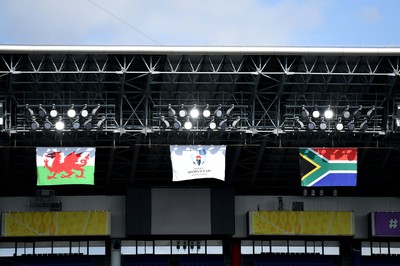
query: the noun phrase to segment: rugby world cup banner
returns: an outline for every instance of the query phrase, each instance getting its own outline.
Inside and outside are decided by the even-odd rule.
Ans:
[[[372,236],[395,237],[399,237],[400,235],[400,212],[373,212],[370,214],[371,222],[371,228]]]
[[[248,217],[248,231],[249,235],[301,235],[324,236],[354,236],[354,216],[353,212],[345,211],[250,211],[247,213]]]
[[[26,237],[59,236],[109,236],[111,232],[111,213],[108,211],[85,211],[57,212],[52,211],[50,212],[14,212],[2,213],[2,228],[1,237]]]
[[[300,160],[300,164],[301,186],[306,187],[310,187],[314,186],[319,187],[333,187],[356,186],[357,180],[357,155],[358,151],[357,148],[299,148]]]
[[[37,179],[37,186],[56,185],[68,185],[72,184],[83,185],[94,185],[95,155],[96,148],[82,147],[70,147],[66,148],[52,147],[40,147],[36,149]]]
[[[181,181],[208,178],[213,178],[225,181],[225,163],[226,147],[225,145],[215,146],[174,146],[170,145],[170,152],[172,164],[173,176],[173,181]]]

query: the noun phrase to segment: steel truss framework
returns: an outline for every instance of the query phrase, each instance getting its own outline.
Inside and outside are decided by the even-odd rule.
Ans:
[[[373,153],[385,149],[385,155],[375,164],[387,164],[397,153],[399,138],[396,125],[397,107],[400,102],[399,78],[400,66],[400,49],[388,48],[365,49],[293,48],[272,48],[132,47],[14,47],[2,46],[0,50],[0,102],[4,103],[4,123],[1,127],[1,140],[3,147],[4,176],[16,175],[22,177],[19,181],[4,178],[3,183],[16,186],[24,182],[26,173],[17,167],[7,166],[12,159],[23,160],[27,153],[33,155],[35,146],[94,146],[98,147],[99,190],[94,189],[92,193],[119,193],[128,184],[170,184],[170,164],[168,154],[168,145],[179,144],[228,144],[227,181],[237,187],[245,188],[244,193],[270,191],[269,184],[284,192],[293,193],[299,188],[289,185],[298,174],[292,166],[296,159],[296,148],[304,146],[352,146],[365,148],[364,160],[369,160]],[[61,132],[29,129],[29,120],[25,119],[24,108],[26,104],[34,106],[102,105],[106,123],[102,130],[65,130]],[[212,110],[221,105],[225,111],[232,104],[236,106],[231,119],[240,115],[239,127],[211,130],[205,128],[209,121],[205,119],[191,130],[167,128],[161,127],[160,117],[164,116],[172,122],[168,115],[168,104],[177,108],[182,105],[188,108],[195,104],[202,107],[209,105]],[[364,106],[362,119],[367,119],[366,110],[375,106],[377,115],[368,119],[368,127],[364,131],[357,125],[354,131],[339,131],[334,128],[346,106],[350,106],[353,112],[360,106]],[[305,124],[310,118],[301,117],[302,105],[309,109],[330,107],[336,112],[326,131],[319,129],[320,118],[315,119],[316,129],[295,128],[296,117],[303,119]],[[366,178],[367,185],[381,177],[374,176]],[[34,177],[36,171],[32,168],[28,176]],[[392,173],[388,169],[386,175],[390,177]],[[21,152],[24,148],[30,152]]]

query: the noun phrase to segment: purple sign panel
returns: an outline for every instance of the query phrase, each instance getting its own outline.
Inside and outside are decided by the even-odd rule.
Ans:
[[[400,236],[400,212],[374,212],[371,215],[372,236]]]

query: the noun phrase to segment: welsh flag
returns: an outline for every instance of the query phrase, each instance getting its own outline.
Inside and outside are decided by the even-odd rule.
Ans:
[[[95,155],[96,148],[82,147],[70,147],[66,148],[52,147],[38,147],[36,150],[37,176],[37,186],[56,185],[68,185],[72,184],[85,185],[94,185]]]
[[[342,186],[356,186],[357,180],[357,148],[302,148],[299,150],[300,158],[300,164],[301,186],[305,187],[318,186],[322,187],[323,186],[337,187]]]

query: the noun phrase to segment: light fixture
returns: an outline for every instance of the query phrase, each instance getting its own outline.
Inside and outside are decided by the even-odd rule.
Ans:
[[[239,127],[239,123],[241,118],[242,117],[238,116],[236,118],[232,123],[232,127],[235,128]]]
[[[79,116],[77,116],[72,123],[72,129],[77,130],[79,129],[81,125],[80,126]]]
[[[315,196],[315,189],[312,189],[311,192],[311,196]]]
[[[93,117],[97,117],[99,113],[100,109],[100,104],[98,104],[92,111],[92,115]]]
[[[34,112],[29,106],[29,104],[26,104],[25,109],[26,107],[26,117],[29,118],[33,118],[34,116]]]
[[[227,118],[228,117],[224,116],[224,119],[219,122],[219,128],[223,130],[224,130],[228,127]]]
[[[44,122],[43,126],[45,130],[49,130],[51,129],[53,125],[52,123],[48,118],[47,116]]]
[[[321,117],[321,121],[319,126],[320,130],[326,130],[327,128],[327,123],[325,121],[324,117]]]
[[[44,118],[47,116],[47,111],[43,108],[42,104],[39,104],[38,111],[38,113],[39,117]]]
[[[347,125],[347,129],[350,131],[354,131],[356,126],[355,123],[354,119],[352,119]]]
[[[226,112],[226,116],[228,116],[228,117],[232,115],[232,112],[234,108],[234,104],[231,104],[231,106]]]
[[[301,115],[304,119],[305,118],[309,116],[309,112],[305,107],[305,105],[302,105]]]
[[[303,128],[304,127],[304,123],[301,121],[300,121],[299,117],[295,117],[295,129],[299,130]]]
[[[223,114],[222,110],[222,106],[220,103],[219,105],[215,111],[214,112],[214,116],[218,118],[221,118]]]
[[[364,120],[360,125],[360,130],[362,131],[366,131],[368,128],[368,121],[366,117]]]
[[[0,102],[0,126],[4,125],[4,113],[3,102]]]
[[[322,189],[320,189],[319,194],[319,196],[324,196],[324,190]]]
[[[65,128],[65,125],[63,121],[61,115],[58,120],[55,124],[55,126],[56,130],[61,131]]]
[[[314,130],[316,127],[316,125],[314,121],[313,122],[311,117],[309,117],[309,120],[307,124],[307,128],[310,130]]]
[[[98,130],[102,130],[106,119],[106,116],[102,116],[102,118],[98,121],[96,125]]]
[[[195,103],[193,107],[190,111],[190,117],[194,119],[197,119],[198,118],[200,113],[198,109],[197,108],[196,104]]]
[[[161,128],[164,129],[168,129],[170,126],[169,122],[166,120],[164,116],[161,116]]]
[[[351,115],[349,108],[350,108],[349,105],[347,105],[342,113],[342,117],[345,119],[349,119]]]
[[[181,126],[181,122],[177,119],[177,116],[174,116],[173,127],[175,129],[180,129],[182,125]]]
[[[50,112],[50,116],[53,118],[57,117],[58,116],[58,112],[55,106],[55,103],[54,105],[53,103],[52,108]]]
[[[367,111],[367,117],[371,118],[374,117],[376,109],[375,105],[374,107],[373,105],[370,110]]]
[[[37,122],[35,117],[33,115],[31,123],[31,129],[35,131],[36,130],[38,130],[40,126],[38,122]]]
[[[316,105],[312,113],[313,118],[319,118],[320,116],[320,111],[319,111],[317,106]]]
[[[186,109],[185,109],[183,104],[182,103],[181,108],[179,111],[179,117],[183,118],[187,116],[187,112]]]
[[[169,104],[168,107],[168,116],[170,117],[174,117],[176,115],[176,111],[173,109],[171,104]]]
[[[330,105],[327,106],[329,107],[325,110],[324,115],[324,117],[327,119],[332,119],[334,115],[332,109],[331,110]]]
[[[204,110],[203,111],[203,117],[207,118],[210,117],[211,113],[209,108],[209,104],[206,104],[206,106]]]
[[[187,116],[187,119],[185,123],[184,122],[184,127],[186,130],[190,130],[192,127],[193,126],[191,120],[190,122],[190,118],[191,117]]]
[[[354,111],[353,116],[357,119],[361,117],[361,112],[363,107],[361,106],[363,105],[359,105],[358,109]]]
[[[80,116],[84,118],[88,117],[89,113],[87,109],[87,105],[86,103],[80,112]]]
[[[87,130],[91,130],[93,126],[93,122],[92,117],[90,117],[84,122],[83,127]]]
[[[213,130],[216,129],[217,126],[215,121],[213,116],[211,119],[211,120],[208,125],[209,129]]]
[[[336,124],[336,130],[341,131],[344,129],[344,126],[342,122],[342,118],[340,117],[338,117],[338,120]]]
[[[73,103],[69,109],[68,108],[67,115],[68,117],[73,118],[76,116],[76,110],[74,109],[74,105]]]

